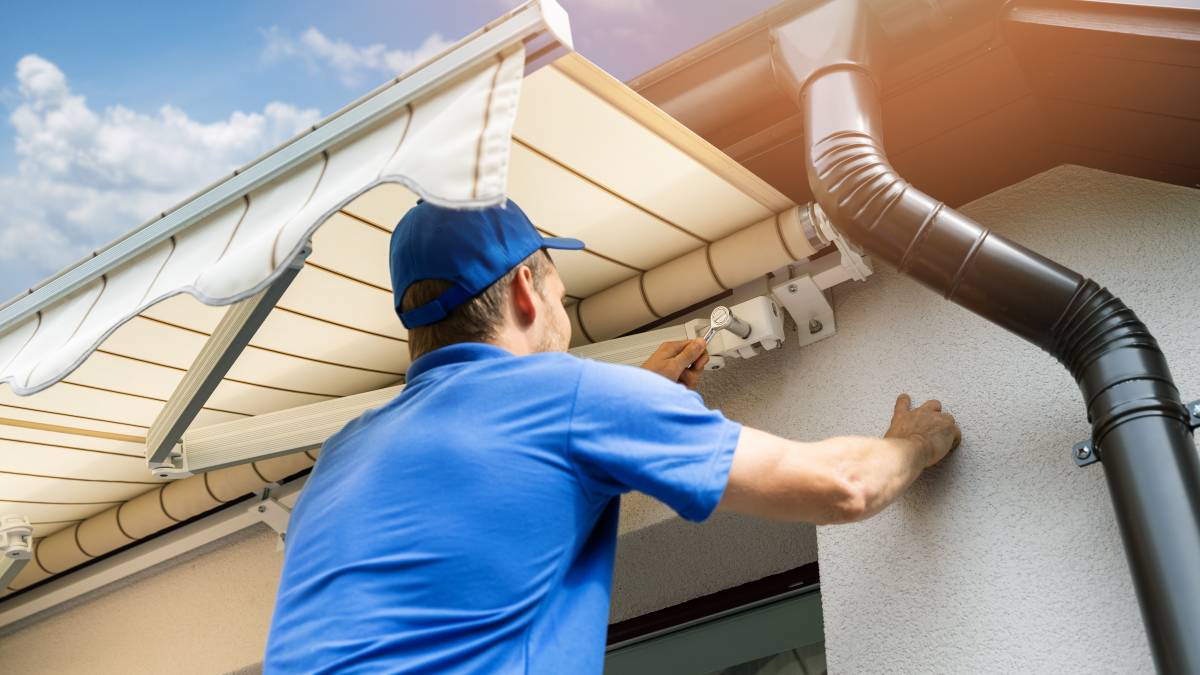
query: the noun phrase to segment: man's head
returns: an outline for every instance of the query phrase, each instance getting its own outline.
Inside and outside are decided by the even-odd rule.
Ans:
[[[566,350],[570,339],[570,324],[562,304],[565,288],[545,248],[578,249],[584,245],[576,239],[543,238],[516,204],[510,201],[506,206],[475,210],[446,209],[422,201],[405,215],[393,234],[391,244],[391,271],[396,311],[409,331],[409,349],[413,359],[443,346],[464,342],[488,342],[518,354]]]

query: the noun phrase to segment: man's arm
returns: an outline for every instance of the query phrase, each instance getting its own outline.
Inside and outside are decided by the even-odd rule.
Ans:
[[[855,522],[876,514],[902,494],[925,468],[939,462],[960,441],[960,432],[952,416],[941,411],[940,402],[930,401],[913,410],[907,394],[898,397],[891,426],[883,438],[855,437],[837,437],[814,443],[793,442],[752,428],[744,427],[736,449],[726,488],[718,508],[773,519],[827,524]]]

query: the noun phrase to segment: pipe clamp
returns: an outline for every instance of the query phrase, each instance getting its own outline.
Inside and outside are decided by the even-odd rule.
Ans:
[[[1100,461],[1096,446],[1091,439],[1089,439],[1075,444],[1072,449],[1072,458],[1078,467],[1083,467]]]

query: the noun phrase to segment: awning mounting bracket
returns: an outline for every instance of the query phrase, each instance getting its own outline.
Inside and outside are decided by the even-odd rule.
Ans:
[[[277,550],[283,550],[290,519],[291,509],[272,497],[272,492],[280,487],[278,483],[271,483],[256,492],[258,499],[252,503],[248,511],[277,533],[279,537]]]

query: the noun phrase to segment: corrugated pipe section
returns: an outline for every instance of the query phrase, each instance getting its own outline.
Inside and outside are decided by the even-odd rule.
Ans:
[[[773,35],[779,68],[791,76],[789,82],[805,115],[808,176],[816,201],[843,232],[873,253],[950,299],[1048,351],[1072,372],[1082,392],[1092,426],[1094,451],[1103,465],[1157,667],[1164,673],[1200,673],[1200,466],[1186,411],[1157,342],[1136,315],[1111,293],[1077,273],[996,234],[910,185],[889,165],[881,143],[878,96],[869,66],[878,52],[870,43],[872,20],[857,2],[828,2],[815,23],[807,15],[776,29]],[[813,51],[827,34],[839,34],[835,52],[820,54]]]
[[[726,237],[594,294],[573,305],[568,311],[572,324],[572,347],[616,337],[734,288],[782,267],[815,254],[822,244],[817,234],[803,217],[798,206],[738,231]]]
[[[35,542],[33,558],[6,589],[0,589],[0,596],[20,590],[151,535],[177,523],[185,521],[311,467],[319,451],[313,450],[214,471],[171,482]]]

